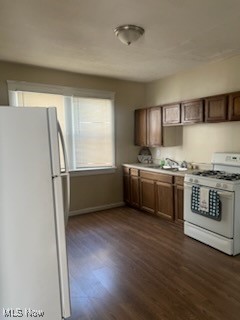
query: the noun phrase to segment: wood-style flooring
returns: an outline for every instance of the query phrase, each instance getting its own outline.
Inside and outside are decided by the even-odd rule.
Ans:
[[[67,233],[67,244],[68,248],[72,313],[71,320],[83,320],[87,319],[98,320],[116,319],[121,320],[135,319],[140,320],[240,320],[240,256],[231,257],[205,245],[184,235],[182,228],[178,225],[127,207],[123,207],[74,217],[70,218]]]

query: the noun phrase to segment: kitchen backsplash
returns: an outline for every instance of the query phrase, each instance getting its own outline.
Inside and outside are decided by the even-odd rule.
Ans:
[[[169,158],[179,163],[180,164],[184,161],[186,161],[189,168],[204,170],[212,170],[213,167],[211,163],[210,162],[208,163],[197,161],[190,161],[185,159],[187,158],[181,159],[173,156],[167,155],[161,156],[162,153],[160,148],[151,148],[152,158],[153,163],[159,165],[157,164],[161,164],[167,158]]]

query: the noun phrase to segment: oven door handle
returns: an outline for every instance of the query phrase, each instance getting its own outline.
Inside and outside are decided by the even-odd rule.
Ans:
[[[222,197],[231,199],[233,196],[233,192],[231,191],[223,191],[219,189],[202,186],[205,188],[209,188],[208,189],[216,191],[220,197]],[[192,187],[192,186],[196,186],[198,184],[192,184],[185,182],[184,184],[184,188],[189,189],[193,188]],[[201,188],[201,187],[199,184],[198,186]]]
[[[220,197],[231,198],[233,197],[233,192],[229,192],[231,191],[227,192],[217,191],[217,192]]]

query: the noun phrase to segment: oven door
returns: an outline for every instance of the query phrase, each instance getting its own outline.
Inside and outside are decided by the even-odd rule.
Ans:
[[[220,195],[221,206],[221,220],[219,221],[200,215],[196,213],[192,212],[191,207],[192,184],[185,182],[184,185],[184,220],[197,226],[213,232],[228,238],[233,238],[233,231],[234,209],[234,192],[217,189],[208,188],[216,191]]]

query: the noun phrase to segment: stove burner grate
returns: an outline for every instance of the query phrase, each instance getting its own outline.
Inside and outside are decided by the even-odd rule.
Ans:
[[[213,178],[223,180],[233,181],[240,180],[240,174],[233,173],[229,173],[224,171],[212,170],[206,170],[204,171],[199,171],[193,172],[193,176],[194,175],[205,177]]]

